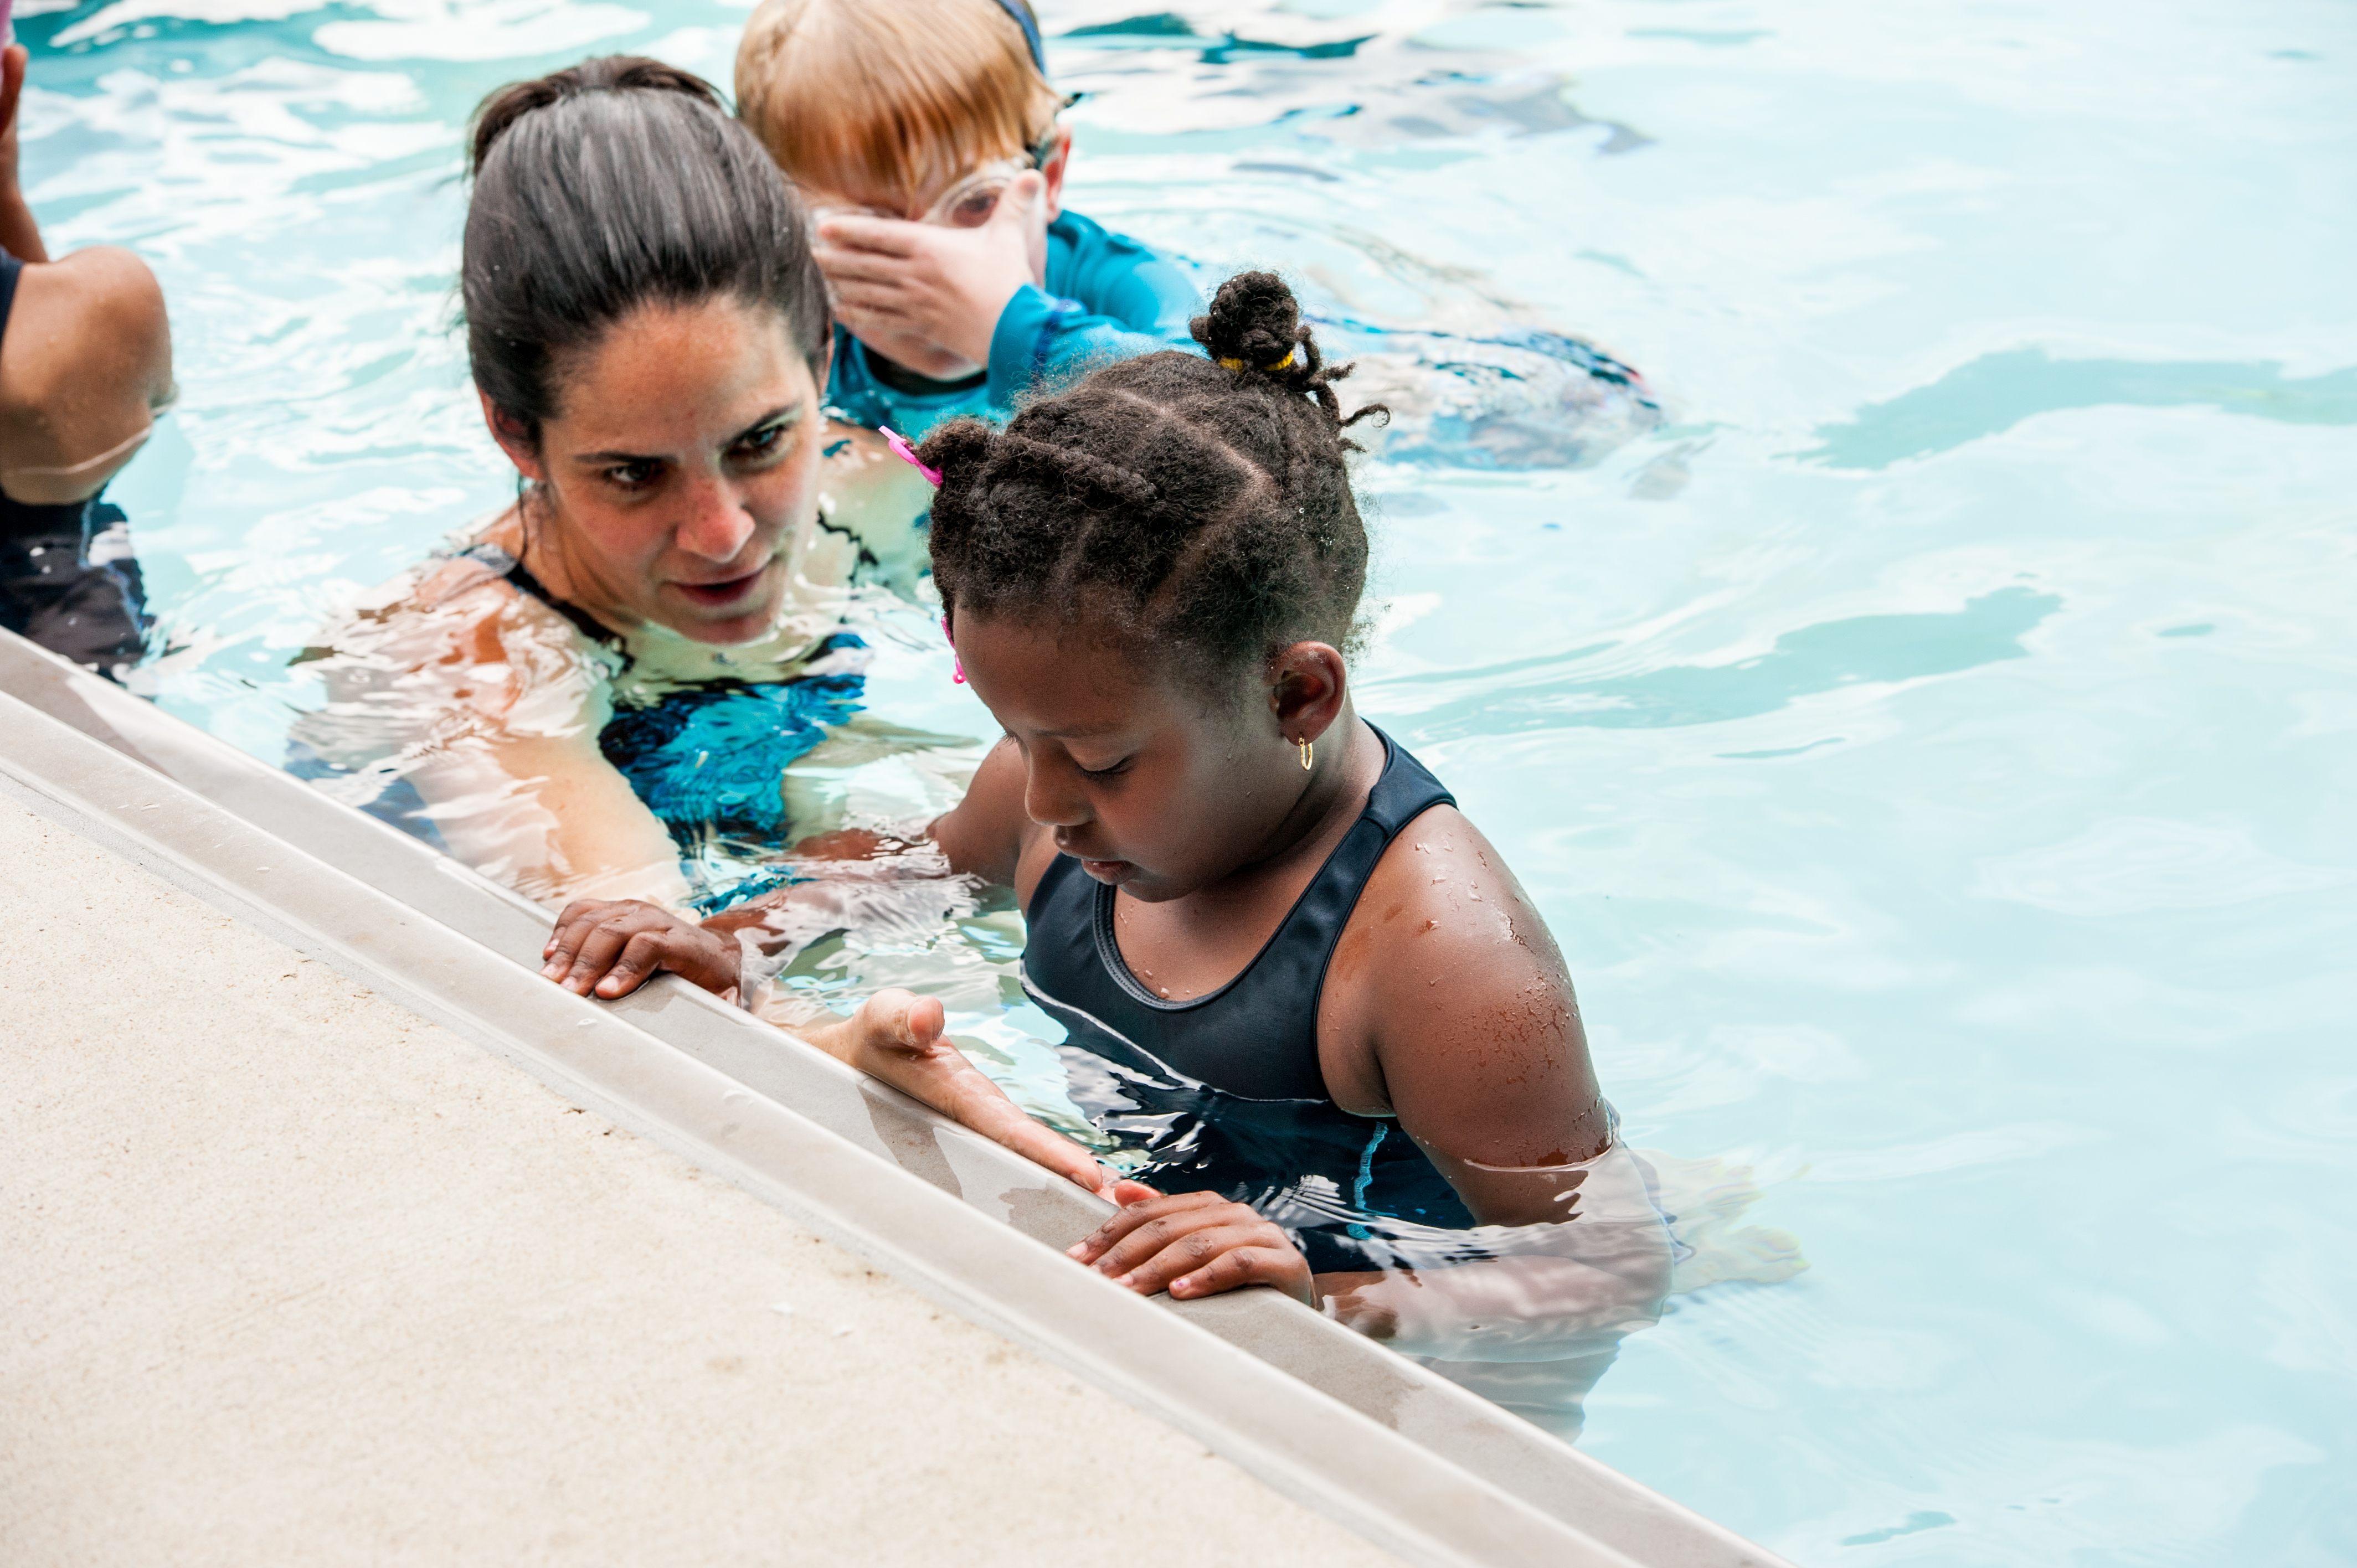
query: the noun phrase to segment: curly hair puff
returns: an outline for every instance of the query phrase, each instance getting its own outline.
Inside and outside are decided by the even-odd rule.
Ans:
[[[1345,425],[1381,410],[1378,404],[1343,420],[1333,385],[1351,367],[1328,368],[1288,287],[1273,274],[1248,271],[1228,280],[1189,329],[1209,358],[1168,350],[1107,365],[1069,390],[1029,404],[1003,431],[971,418],[942,425],[920,446],[922,460],[943,475],[931,517],[932,572],[950,617],[1010,615],[1109,638],[1200,676],[1224,677],[1261,666],[1279,650],[1304,639],[1348,647],[1365,579],[1368,542],[1347,474]]]

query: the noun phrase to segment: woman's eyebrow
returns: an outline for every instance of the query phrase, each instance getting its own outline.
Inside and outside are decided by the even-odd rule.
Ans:
[[[619,450],[603,450],[576,454],[572,460],[578,464],[596,467],[619,464],[659,462],[664,460],[662,455],[636,453]],[[797,400],[768,412],[729,438],[731,444],[780,421],[799,416],[806,411],[804,402]]]
[[[767,413],[739,432],[731,441],[738,440],[784,420],[801,415],[804,411],[804,403],[799,399]]]

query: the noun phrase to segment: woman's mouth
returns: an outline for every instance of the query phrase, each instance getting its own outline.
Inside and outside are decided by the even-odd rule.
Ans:
[[[694,602],[704,607],[717,608],[732,605],[751,594],[759,585],[763,575],[764,568],[740,576],[714,583],[697,584],[675,581],[671,585]]]

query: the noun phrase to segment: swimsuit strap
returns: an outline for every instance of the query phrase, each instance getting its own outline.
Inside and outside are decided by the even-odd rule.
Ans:
[[[13,301],[24,263],[13,254],[0,247],[0,336],[5,336],[6,325],[13,307]]]
[[[573,624],[583,635],[622,659],[624,670],[634,662],[625,645],[625,639],[604,625],[581,607],[557,596],[523,565],[522,562],[498,545],[485,541],[456,553],[455,557],[473,562],[496,574],[523,594],[541,602]]]
[[[1370,725],[1386,751],[1383,768],[1361,812],[1252,961],[1222,986],[1202,996],[1177,1002],[1158,996],[1137,979],[1118,950],[1115,888],[1089,879],[1071,857],[1060,855],[1045,869],[1027,910],[1026,985],[1068,1029],[1085,1030],[1092,1040],[1111,1037],[1184,1079],[1248,1099],[1327,1100],[1316,1040],[1323,984],[1332,953],[1381,858],[1399,832],[1420,814],[1454,798],[1413,756]]]

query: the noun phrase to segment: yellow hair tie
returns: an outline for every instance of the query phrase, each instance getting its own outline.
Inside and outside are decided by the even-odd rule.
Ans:
[[[1262,367],[1263,373],[1272,373],[1287,369],[1294,365],[1298,356],[1298,345],[1294,345],[1283,358]],[[1222,368],[1233,371],[1243,371],[1246,367],[1244,361],[1236,358],[1222,358],[1216,361]]]

